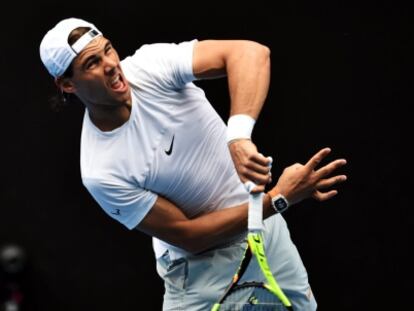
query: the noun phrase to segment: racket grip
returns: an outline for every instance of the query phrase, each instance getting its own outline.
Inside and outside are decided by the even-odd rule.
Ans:
[[[249,194],[249,201],[248,222],[248,227],[249,231],[263,231],[264,228],[263,223],[263,193],[258,193],[254,194]]]
[[[263,193],[250,193],[257,185],[251,181],[248,181],[244,184],[246,189],[249,193],[249,198],[248,221],[248,231],[263,231],[264,227],[263,222]],[[269,161],[269,166],[270,168],[273,162],[272,157],[268,157]]]

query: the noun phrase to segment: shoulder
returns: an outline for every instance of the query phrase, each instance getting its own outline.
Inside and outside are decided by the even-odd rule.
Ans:
[[[145,44],[140,47],[131,55],[125,58],[123,61],[132,60],[154,59],[162,57],[168,58],[178,53],[183,52],[189,49],[192,50],[195,43],[199,41],[196,39],[189,41],[184,41],[176,43],[172,42],[173,43],[157,43]]]

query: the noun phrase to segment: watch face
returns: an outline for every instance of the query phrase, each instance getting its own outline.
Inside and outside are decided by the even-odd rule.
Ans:
[[[280,212],[284,211],[288,206],[287,207],[286,201],[282,198],[278,198],[278,199],[274,201],[274,204],[277,210]]]

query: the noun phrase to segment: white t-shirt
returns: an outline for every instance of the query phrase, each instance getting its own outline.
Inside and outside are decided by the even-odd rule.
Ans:
[[[130,119],[121,126],[109,132],[103,132],[93,125],[86,110],[84,118],[81,140],[81,173],[83,184],[107,214],[131,229],[136,227],[155,203],[157,195],[161,195],[175,204],[190,218],[215,210],[240,204],[248,200],[248,195],[237,175],[226,142],[226,125],[206,98],[203,90],[191,83],[195,79],[192,70],[193,41],[176,44],[157,44],[145,45],[136,51],[134,55],[123,60],[121,66],[131,87],[132,97],[132,105]],[[154,248],[157,259],[168,248],[171,256],[177,258],[185,254],[183,250],[154,238]]]

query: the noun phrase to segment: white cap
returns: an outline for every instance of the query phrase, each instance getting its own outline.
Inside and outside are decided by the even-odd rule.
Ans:
[[[40,56],[43,63],[51,75],[55,77],[55,78],[61,76],[65,72],[72,62],[75,57],[94,39],[102,34],[94,25],[81,19],[75,18],[69,18],[61,21],[53,28],[47,32],[45,36],[44,36],[40,45]],[[68,42],[69,34],[78,27],[88,27],[92,29],[83,35],[71,46]]]

